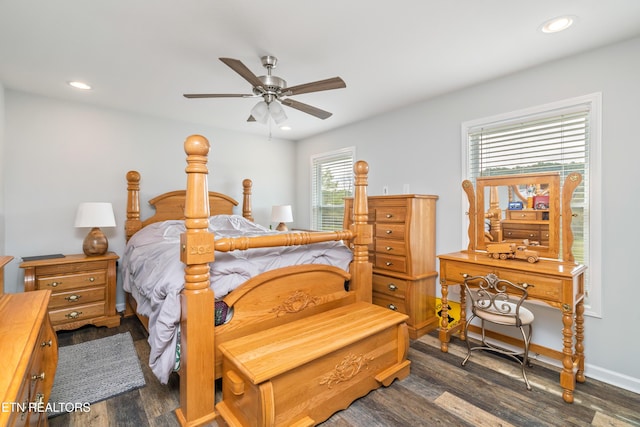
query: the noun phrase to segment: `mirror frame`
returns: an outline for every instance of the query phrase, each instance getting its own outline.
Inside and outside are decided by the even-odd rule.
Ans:
[[[507,187],[536,185],[537,186],[546,185],[548,189],[549,203],[548,211],[549,243],[545,246],[530,246],[530,249],[537,251],[541,257],[554,258],[559,258],[561,237],[560,208],[561,189],[560,184],[560,175],[557,171],[553,173],[540,173],[484,177],[480,177],[476,179],[475,216],[475,234],[470,228],[470,238],[475,239],[474,245],[476,250],[486,250],[485,231],[485,219],[503,221],[506,217],[507,207],[500,206],[498,187]],[[485,201],[487,192],[489,200]],[[474,217],[469,217],[471,223]],[[527,208],[523,210],[536,210]]]

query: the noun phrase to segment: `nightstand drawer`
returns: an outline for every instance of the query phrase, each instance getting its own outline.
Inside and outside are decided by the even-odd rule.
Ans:
[[[405,298],[407,287],[408,289],[407,281],[405,280],[395,278],[376,274],[373,274],[373,292],[387,295],[398,298],[403,299]]]
[[[103,302],[84,305],[79,305],[72,307],[48,311],[53,325],[60,323],[70,322],[102,316],[105,314],[105,303]]]
[[[68,291],[69,292],[55,292],[51,297],[48,305],[49,309],[53,309],[62,307],[66,307],[100,301],[104,301],[105,297],[105,287],[90,288],[86,288]]]
[[[87,287],[99,285],[104,285],[106,282],[106,270],[99,271],[92,271],[74,274],[52,276],[38,277],[36,281],[38,289],[49,289],[54,292],[58,292],[83,287]]]

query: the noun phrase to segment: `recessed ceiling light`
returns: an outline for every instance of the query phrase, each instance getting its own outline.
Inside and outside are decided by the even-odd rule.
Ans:
[[[540,31],[544,33],[554,33],[562,31],[568,28],[574,23],[576,18],[572,16],[561,16],[547,21],[540,27]]]
[[[91,90],[92,88],[91,86],[85,83],[78,81],[72,81],[68,82],[69,85],[77,89],[84,90]]]
[[[281,126],[280,129],[284,131],[288,131],[291,130],[291,127],[289,126],[284,125],[286,126]]]

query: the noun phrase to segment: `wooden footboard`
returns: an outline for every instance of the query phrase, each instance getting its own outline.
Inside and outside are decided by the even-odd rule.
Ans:
[[[239,337],[359,301],[372,302],[372,267],[368,260],[368,246],[371,242],[372,230],[369,224],[366,192],[368,165],[363,160],[355,164],[354,220],[350,230],[335,232],[290,233],[264,237],[223,238],[215,241],[213,234],[208,231],[208,219],[212,214],[231,213],[215,211],[210,205],[230,202],[226,196],[209,192],[207,186],[207,156],[210,148],[207,139],[197,134],[186,138],[184,146],[187,157],[187,188],[185,192],[174,192],[156,202],[156,216],[141,222],[138,196],[140,175],[133,171],[128,174],[128,194],[126,232],[128,238],[146,224],[167,219],[175,219],[176,212],[158,215],[158,209],[165,213],[167,204],[174,210],[175,203],[184,207],[186,231],[181,237],[180,247],[181,260],[185,265],[185,283],[181,298],[181,346],[180,407],[175,412],[182,425],[189,426],[205,424],[215,419],[215,378],[221,376],[221,356],[216,350],[220,343]],[[350,241],[354,256],[348,273],[337,268],[324,265],[310,265],[290,267],[266,273],[248,281],[224,299],[233,312],[233,318],[229,323],[214,328],[214,294],[210,287],[209,264],[214,261],[216,251],[228,251],[261,247],[302,245],[333,240]],[[244,180],[243,216],[251,219],[251,181]],[[345,290],[345,281],[349,281],[349,288]]]

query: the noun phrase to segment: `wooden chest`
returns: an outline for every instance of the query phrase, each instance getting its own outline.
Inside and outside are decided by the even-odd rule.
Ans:
[[[396,378],[401,379],[409,375],[410,363],[407,359],[409,341],[405,315],[371,304],[360,302],[224,343],[220,346],[223,356],[223,398],[216,408],[226,423],[233,426],[308,426],[320,423],[336,412],[349,406],[354,400],[383,385],[388,386]]]

